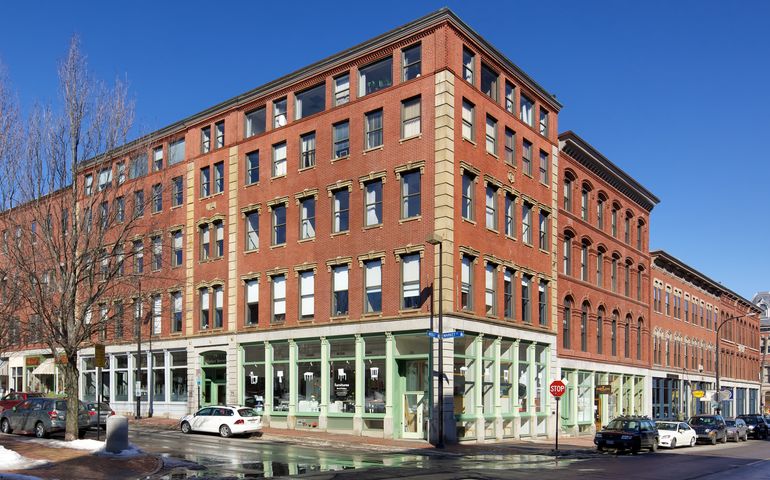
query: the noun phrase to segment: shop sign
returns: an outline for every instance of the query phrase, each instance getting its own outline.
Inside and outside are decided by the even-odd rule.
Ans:
[[[40,365],[41,361],[41,357],[39,356],[29,356],[25,358],[25,365],[28,367],[35,367]]]
[[[612,386],[610,385],[597,385],[596,384],[595,389],[596,394],[603,395],[611,394],[612,392]]]
[[[95,354],[95,367],[106,368],[105,344],[94,344]]]
[[[705,391],[701,390],[694,390],[692,393],[693,397],[696,398],[703,398],[705,395]]]

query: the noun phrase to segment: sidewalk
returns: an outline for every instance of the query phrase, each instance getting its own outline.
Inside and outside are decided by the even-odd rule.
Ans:
[[[29,441],[31,437],[24,437],[12,435],[1,435],[0,440],[0,445],[21,455],[31,460],[40,460],[48,462],[37,467],[17,470],[10,470],[0,469],[0,479],[3,473],[11,473],[47,479],[62,479],[69,478],[87,480],[110,480],[143,478],[159,470],[163,463],[159,458],[150,454],[123,458],[95,455],[88,451],[65,448],[57,448],[47,447],[37,442]]]

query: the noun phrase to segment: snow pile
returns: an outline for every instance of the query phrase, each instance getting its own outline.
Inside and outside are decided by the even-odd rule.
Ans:
[[[15,451],[7,449],[0,445],[0,465],[2,465],[4,469],[12,470],[16,470],[36,467],[46,463],[45,461],[37,460],[32,460],[22,456]]]
[[[51,448],[66,448],[91,452],[93,454],[104,456],[120,457],[122,458],[138,456],[144,454],[139,448],[132,444],[130,444],[128,449],[116,454],[105,450],[106,446],[105,442],[89,439],[82,439],[70,441],[65,441],[46,439],[30,439],[30,441],[36,442]]]

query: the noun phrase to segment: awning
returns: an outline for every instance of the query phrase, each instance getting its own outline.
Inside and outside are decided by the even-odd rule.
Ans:
[[[33,370],[32,375],[55,375],[55,366],[53,358],[47,358],[38,366]]]
[[[0,360],[0,376],[7,376],[9,371],[8,366],[8,361]]]

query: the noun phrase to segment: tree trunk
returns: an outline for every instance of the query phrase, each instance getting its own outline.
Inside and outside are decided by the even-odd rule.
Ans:
[[[67,402],[66,424],[65,441],[77,440],[79,431],[78,418],[79,408],[78,381],[77,354],[67,355],[67,363],[63,365],[64,391],[66,396]]]

